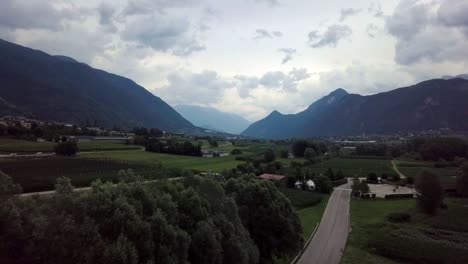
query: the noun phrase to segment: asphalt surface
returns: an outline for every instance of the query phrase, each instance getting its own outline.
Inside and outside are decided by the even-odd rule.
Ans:
[[[312,240],[300,258],[297,263],[302,264],[308,263],[319,264],[338,264],[341,260],[349,233],[349,221],[350,191],[351,193],[350,183],[337,187],[333,192],[330,198],[319,226]]]

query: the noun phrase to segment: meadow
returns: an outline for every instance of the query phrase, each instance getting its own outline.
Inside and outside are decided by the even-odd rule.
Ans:
[[[53,142],[41,142],[31,141],[12,139],[0,139],[0,152],[5,153],[25,153],[48,152],[53,152],[55,147],[57,143]],[[135,150],[143,148],[135,145],[127,145],[119,142],[111,141],[91,141],[87,142],[78,142],[79,151],[97,151],[120,150]]]
[[[468,258],[468,239],[466,223],[468,222],[468,208],[464,199],[448,198],[444,200],[448,209],[439,209],[437,215],[430,216],[420,213],[416,206],[416,200],[351,200],[351,228],[352,228],[342,263],[346,264],[363,263],[382,263],[386,264],[403,263],[467,263],[460,260]],[[399,223],[390,223],[386,217],[391,213],[404,213],[411,215],[409,222]],[[379,253],[385,253],[389,257],[382,257]]]
[[[381,175],[383,173],[391,174],[395,174],[394,170],[392,169],[391,160],[385,159],[376,159],[354,158],[334,158],[332,159],[323,161],[323,162],[311,165],[310,167],[311,171],[317,173],[315,174],[324,173],[328,168],[332,168],[335,173],[340,170],[344,173],[346,177],[352,177],[356,175],[360,177],[366,177],[370,173],[377,173],[377,175]]]
[[[74,186],[79,187],[89,186],[94,181],[98,179],[105,181],[114,181],[118,179],[118,173],[120,170],[133,169],[138,174],[146,178],[156,178],[161,176],[161,170],[158,166],[133,162],[105,159],[93,159],[77,157],[66,157],[49,156],[45,157],[9,157],[0,159],[0,170],[12,177],[14,181],[22,186],[24,192],[34,192],[54,189],[54,185],[57,178],[64,176],[69,178]]]
[[[235,157],[231,155],[230,156],[215,158],[206,158],[189,156],[171,155],[169,154],[155,153],[143,151],[104,151],[106,152],[87,153],[80,155],[83,157],[98,159],[110,159],[124,161],[134,161],[149,164],[160,164],[168,168],[180,168],[201,171],[219,172],[225,169],[233,168],[244,162],[235,160]]]
[[[418,161],[414,162],[404,161],[395,161],[396,164],[399,170],[403,175],[415,178],[424,170],[430,171],[438,176],[442,184],[452,184],[456,183],[456,176],[458,173],[458,167],[453,167],[437,168],[434,166],[435,162],[424,162]]]

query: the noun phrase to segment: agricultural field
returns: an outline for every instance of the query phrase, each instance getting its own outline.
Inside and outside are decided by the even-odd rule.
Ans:
[[[137,162],[148,164],[160,164],[168,168],[179,168],[203,171],[219,172],[225,169],[230,169],[235,167],[239,164],[244,163],[241,161],[235,160],[235,157],[231,155],[226,157],[214,158],[207,158],[188,156],[184,156],[149,152],[143,151],[108,151],[104,152],[88,153],[80,155],[83,157],[98,159],[108,159],[124,161]]]
[[[12,177],[14,181],[22,186],[24,192],[34,192],[54,189],[54,185],[57,178],[64,176],[70,178],[73,185],[77,187],[89,186],[94,180],[111,181],[117,180],[119,171],[131,168],[138,174],[146,178],[156,178],[161,176],[161,170],[158,166],[133,162],[104,159],[93,159],[77,157],[74,158],[66,157],[46,156],[48,157],[9,157],[0,159],[0,170]]]
[[[456,181],[456,176],[458,173],[458,167],[452,167],[438,168],[434,167],[435,162],[423,162],[419,161],[415,162],[401,161],[395,161],[396,165],[401,173],[406,176],[409,176],[415,178],[424,170],[427,170],[437,175],[439,178],[442,184],[454,184]]]
[[[372,264],[376,263],[383,264],[392,264],[401,263],[381,256],[371,251],[368,247],[369,238],[373,232],[381,227],[386,221],[386,216],[390,213],[397,212],[401,212],[413,209],[415,206],[415,200],[368,200],[358,200],[352,199],[350,208],[351,220],[351,231],[342,261],[343,264]]]
[[[399,259],[405,259],[409,262],[428,263],[461,263],[468,258],[468,239],[466,223],[468,222],[468,210],[466,200],[446,198],[447,209],[439,209],[437,216],[428,216],[419,212],[416,207],[416,200],[351,200],[351,231],[347,246],[342,263],[348,264],[361,263],[408,263]],[[410,215],[410,221],[402,223],[390,223],[386,217],[391,213],[406,213]],[[378,254],[379,248],[390,256],[384,257]]]
[[[352,177],[355,175],[362,177],[366,177],[369,173],[373,172],[379,175],[383,173],[391,174],[395,174],[394,170],[392,169],[391,160],[385,159],[374,159],[352,158],[334,158],[310,166],[311,171],[317,173],[315,174],[323,173],[329,168],[333,169],[334,172],[340,170],[344,173],[346,177]]]
[[[48,152],[53,152],[56,142],[39,142],[22,140],[12,139],[0,139],[0,153],[25,153]],[[135,145],[127,145],[119,142],[107,141],[90,141],[88,142],[79,142],[78,145],[79,151],[97,151],[120,150],[135,150],[143,148]]]

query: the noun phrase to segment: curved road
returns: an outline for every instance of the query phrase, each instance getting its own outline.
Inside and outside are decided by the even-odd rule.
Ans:
[[[350,183],[338,187],[334,190],[330,198],[319,226],[312,240],[302,255],[297,263],[302,264],[308,263],[319,264],[339,264],[345,247],[349,232],[350,220],[349,216],[350,196],[351,191],[350,187]]]

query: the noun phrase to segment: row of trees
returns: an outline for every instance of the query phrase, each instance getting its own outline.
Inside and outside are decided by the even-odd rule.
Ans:
[[[292,152],[295,157],[304,157],[310,159],[311,159],[324,154],[326,153],[328,148],[326,144],[323,142],[315,142],[303,140],[298,140],[294,141],[291,148],[292,148]]]
[[[146,144],[145,149],[146,151],[160,153],[165,153],[178,155],[195,156],[202,156],[202,150],[200,144],[196,145],[191,143],[187,141],[182,143],[172,140],[168,140],[164,142],[157,139],[150,139]]]
[[[14,196],[20,190],[7,175],[0,175],[0,259],[6,263],[207,263],[271,263],[277,258],[295,255],[303,243],[300,221],[289,202],[270,182],[244,178],[231,179],[221,183],[214,180],[197,177],[190,177],[180,182],[161,182],[149,184],[142,182],[130,172],[125,172],[125,180],[115,185],[95,182],[89,193],[74,193],[69,180],[65,178],[59,179],[56,188],[57,192],[53,197],[40,199],[20,199]]]
[[[100,135],[104,136],[108,135],[108,132],[104,132],[99,135],[97,131],[89,129],[85,127],[81,128],[75,125],[70,127],[65,125],[51,124],[39,125],[36,123],[32,123],[30,128],[23,127],[18,122],[18,124],[7,126],[0,125],[0,136],[31,140],[39,138],[43,138],[48,141],[52,141],[61,142],[61,135],[74,135],[79,136],[83,135],[90,136],[96,136]]]
[[[457,138],[418,138],[409,141],[405,147],[407,152],[412,152],[419,153],[422,159],[426,160],[437,161],[442,160],[449,161],[453,161],[457,157],[468,157],[468,144],[463,139]]]

